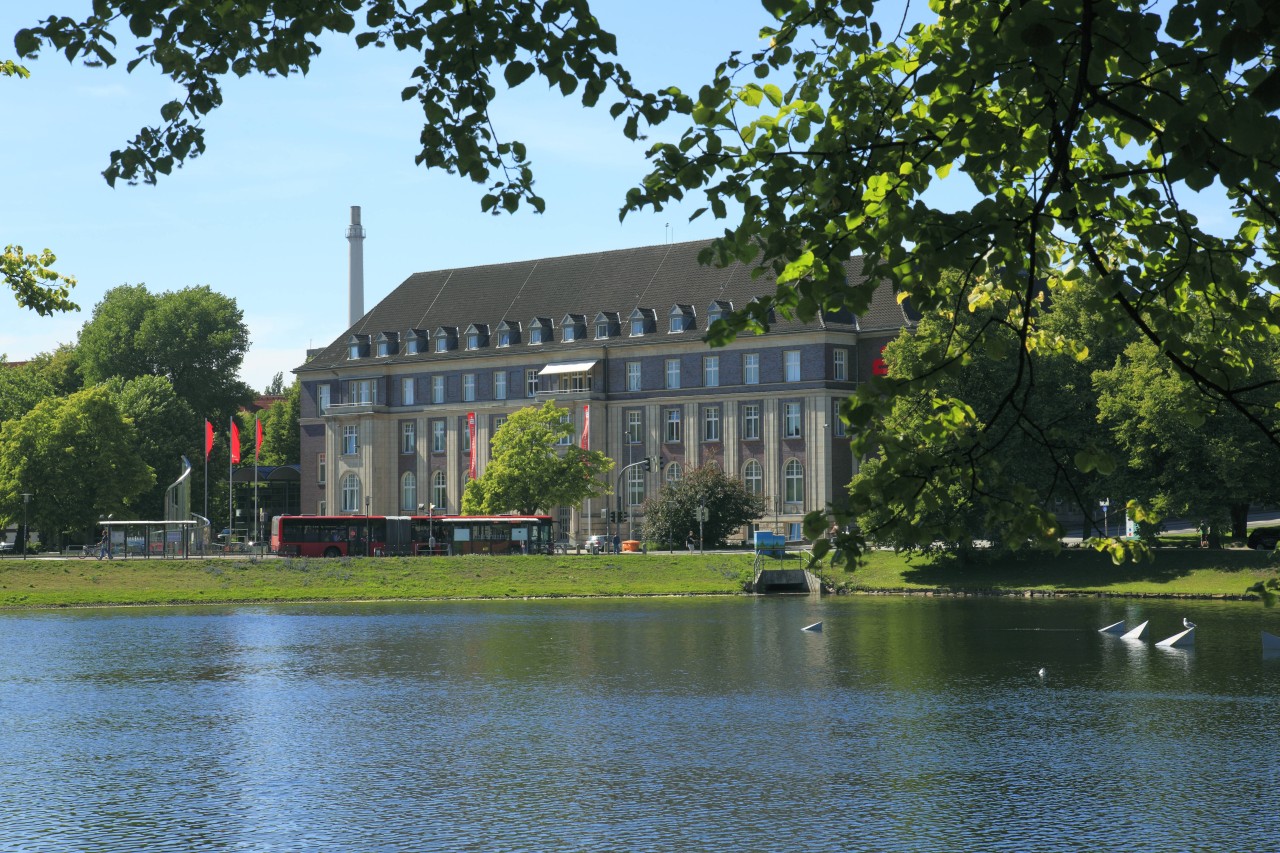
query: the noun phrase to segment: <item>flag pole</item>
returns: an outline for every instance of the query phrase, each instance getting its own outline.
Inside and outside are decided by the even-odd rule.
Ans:
[[[228,553],[234,536],[234,501],[233,480],[235,449],[232,444],[238,440],[234,424],[234,414],[230,420],[229,441],[229,476],[228,480],[229,498],[229,512],[228,535],[226,543]]]
[[[258,486],[259,464],[259,457],[261,441],[261,423],[257,416],[255,416],[255,464],[254,497],[254,520],[255,542],[260,542],[261,538],[261,531],[259,525]]]

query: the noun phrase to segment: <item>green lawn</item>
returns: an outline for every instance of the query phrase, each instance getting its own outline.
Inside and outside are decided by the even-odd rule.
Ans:
[[[718,594],[738,594],[753,570],[754,555],[743,553],[697,555],[654,553],[647,555],[594,556],[311,559],[74,560],[0,559],[0,607],[296,601]],[[1254,582],[1272,576],[1280,562],[1273,554],[1239,550],[1162,549],[1154,562],[1114,566],[1106,556],[1087,550],[1065,551],[1056,556],[1030,554],[962,563],[949,557],[909,558],[886,551],[872,552],[864,565],[852,572],[819,568],[826,581],[854,591],[1078,592],[1135,595],[1241,596]],[[781,562],[788,568],[803,565],[798,558]]]

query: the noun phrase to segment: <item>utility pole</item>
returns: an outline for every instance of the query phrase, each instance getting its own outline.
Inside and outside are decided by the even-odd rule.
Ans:
[[[27,541],[29,537],[28,518],[28,508],[32,493],[20,493],[23,500],[23,507],[22,552],[23,560],[27,559]]]

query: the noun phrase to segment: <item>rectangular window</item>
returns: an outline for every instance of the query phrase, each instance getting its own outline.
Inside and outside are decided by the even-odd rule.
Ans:
[[[354,380],[349,383],[349,402],[353,404],[361,404],[367,405],[375,403],[375,392],[376,386],[374,380],[365,379],[363,380]]]
[[[527,397],[531,398],[535,397],[538,387],[538,372],[534,369],[527,369],[525,374],[526,382],[526,393]]]
[[[497,400],[503,400],[507,399],[507,371],[498,371],[493,374],[493,380],[494,398]]]
[[[326,453],[318,453],[318,459],[317,482],[322,485],[326,483],[327,471]]]
[[[402,378],[401,385],[401,405],[408,406],[415,404],[415,380],[410,377]]]
[[[412,421],[407,421],[402,423],[402,454],[413,454],[416,450],[416,424]]]
[[[466,417],[459,418],[459,429],[461,444],[461,452],[465,454],[470,452],[471,448],[471,431]]]
[[[664,441],[670,443],[677,443],[681,441],[681,409],[667,409],[665,412]]]
[[[446,426],[445,422],[441,420],[435,420],[431,422],[432,434],[432,452],[437,453],[445,453]]]
[[[606,321],[601,321],[596,324],[595,329],[596,329],[595,334],[596,339],[607,339],[609,336],[609,323]]]
[[[529,343],[532,345],[542,344],[543,340],[543,329],[541,325],[531,327],[530,332],[530,339]]]
[[[704,376],[704,385],[707,387],[715,387],[719,385],[719,356],[707,356],[703,358]]]
[[[343,427],[343,451],[344,455],[355,455],[358,451],[359,447],[358,434],[358,427],[355,425],[347,425]]]
[[[645,495],[645,471],[640,465],[627,471],[627,507],[637,507],[644,503]]]
[[[801,403],[784,403],[784,438],[799,438],[801,435]]]
[[[436,338],[435,345],[435,351],[438,353],[444,353],[448,351],[448,338],[446,334],[441,334]]]
[[[576,340],[576,325],[565,325],[562,330],[562,337],[564,342],[572,342]]]
[[[627,411],[626,434],[626,439],[628,444],[638,444],[642,442],[642,413],[638,411]]]
[[[505,329],[499,331],[498,336],[498,347],[509,347],[512,342],[512,331]]]
[[[631,319],[630,326],[630,336],[643,336],[645,332],[645,320],[641,317],[636,317]]]
[[[470,373],[462,375],[463,400],[469,402],[476,400],[476,375]]]
[[[507,416],[499,416],[494,418],[490,438],[490,445],[492,445],[493,441],[501,427],[507,422]]]
[[[683,314],[684,313],[677,312],[670,314],[670,330],[672,333],[676,333],[684,331],[685,324],[684,322],[685,318]]]
[[[848,351],[844,349],[837,349],[833,351],[833,379],[837,381],[842,381],[847,380],[848,372],[847,367]]]
[[[641,382],[641,363],[637,361],[626,362],[626,391],[639,391],[642,389]]]
[[[327,515],[327,501],[322,500],[318,502],[318,513],[321,517]]]
[[[788,540],[794,542],[803,541],[803,523],[799,522],[788,522],[788,532],[787,536]]]
[[[785,382],[791,383],[800,381],[800,352],[794,350],[790,351],[784,351],[783,355],[784,377]]]
[[[759,367],[759,353],[748,353],[743,355],[743,384],[759,384],[760,380]]]
[[[744,440],[759,440],[761,423],[760,408],[759,404],[743,404],[743,434],[742,436]]]
[[[445,401],[445,377],[441,375],[432,376],[432,402],[435,404],[443,404]]]
[[[317,386],[317,410],[319,415],[325,415],[331,404],[331,386],[326,383]]]
[[[718,442],[721,440],[720,429],[720,410],[718,406],[704,408],[703,415],[703,442]]]
[[[680,359],[667,359],[665,365],[666,389],[680,389]]]
[[[573,442],[573,438],[572,429],[559,437],[556,443],[559,446],[570,446]],[[572,419],[571,415],[566,413],[560,417],[560,424],[572,424]]]

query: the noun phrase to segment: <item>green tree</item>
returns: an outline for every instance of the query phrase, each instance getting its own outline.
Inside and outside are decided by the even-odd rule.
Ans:
[[[288,388],[283,390],[284,399],[273,404],[260,414],[264,423],[264,441],[260,460],[263,465],[282,465],[299,463],[300,457],[300,384],[296,379]]]
[[[462,511],[466,514],[486,514],[512,512],[530,514],[560,506],[576,506],[588,499],[607,494],[605,476],[613,467],[613,461],[600,451],[583,450],[575,443],[563,448],[557,443],[564,437],[572,438],[575,430],[567,410],[558,408],[551,400],[540,408],[528,407],[514,412],[493,436],[491,457],[480,478],[469,482],[463,494]]]
[[[0,357],[0,420],[0,424],[20,417],[30,412],[37,404],[55,395],[55,391],[47,376],[33,363],[18,365],[8,365]]]
[[[181,459],[184,455],[195,464],[199,448],[194,439],[200,434],[200,421],[185,401],[178,397],[169,380],[161,376],[140,376],[129,380],[114,378],[103,385],[112,393],[117,409],[133,426],[137,434],[137,449],[143,460],[156,474],[154,486],[148,492],[136,496],[131,502],[131,510],[141,518],[160,519],[164,517],[164,492],[181,471]]]
[[[1125,494],[1139,498],[1158,515],[1180,515],[1209,524],[1211,546],[1218,547],[1223,529],[1240,539],[1246,537],[1249,504],[1274,502],[1280,492],[1270,469],[1275,450],[1238,412],[1209,397],[1179,375],[1148,341],[1132,343],[1110,369],[1094,373],[1100,421],[1109,428],[1122,451],[1117,477]],[[1251,399],[1261,418],[1274,419],[1278,401],[1274,383],[1258,390]],[[1274,378],[1275,362],[1259,367]]]
[[[45,542],[57,541],[65,531],[87,531],[102,517],[109,514],[123,515],[155,483],[155,475],[138,450],[138,435],[133,425],[120,413],[109,390],[99,386],[65,397],[45,400],[23,416],[0,425],[0,520],[10,524],[23,518],[23,492],[33,495],[27,510],[31,526],[39,530]]]
[[[284,379],[282,372],[277,372],[273,377],[271,381],[264,390],[264,394],[270,396],[279,396],[285,393]]]
[[[98,383],[113,377],[128,379],[146,375],[168,376],[178,396],[188,403],[196,414],[220,423],[252,398],[253,391],[237,378],[250,339],[236,301],[202,286],[152,295],[144,285],[124,285],[108,291],[80,333],[78,348],[82,372],[87,382]]]
[[[647,541],[683,543],[688,531],[701,532],[704,546],[723,546],[731,533],[764,515],[765,505],[763,496],[749,494],[742,482],[727,475],[715,466],[708,465],[690,470],[679,481],[666,483],[656,496],[650,498],[643,505],[644,522],[643,535]],[[707,510],[707,519],[700,524],[696,513],[704,506]]]

